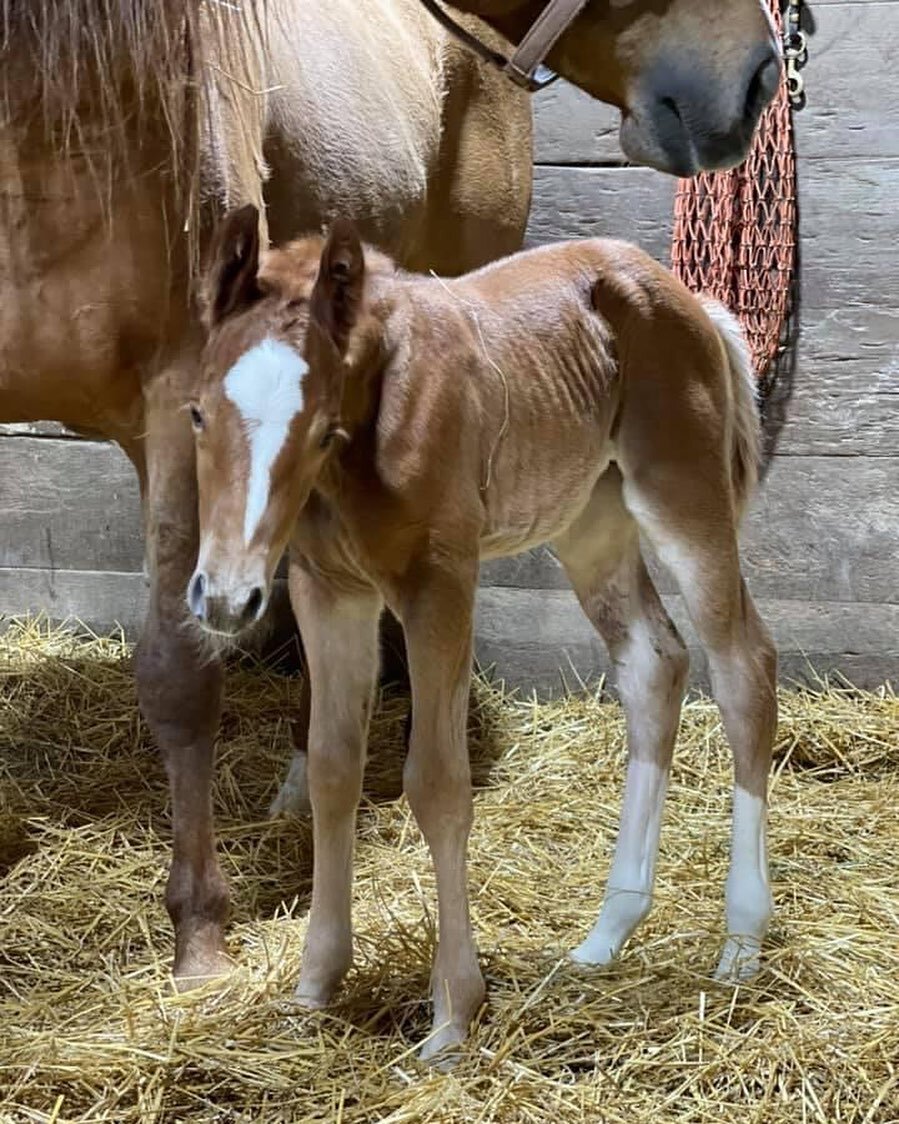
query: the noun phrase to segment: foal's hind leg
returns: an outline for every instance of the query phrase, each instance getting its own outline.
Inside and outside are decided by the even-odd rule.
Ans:
[[[612,467],[599,482],[587,509],[555,545],[586,615],[602,635],[617,670],[618,687],[627,722],[628,765],[619,834],[599,921],[571,957],[581,963],[604,964],[613,959],[650,909],[662,813],[688,667],[686,650],[644,567],[635,523],[623,505],[620,474]]]
[[[286,777],[269,808],[269,816],[274,819],[283,816],[297,816],[309,813],[311,809],[308,782],[308,746],[311,704],[311,684],[307,659],[299,689],[300,693],[297,716],[292,723],[293,754]]]
[[[693,468],[686,474],[659,475],[654,480],[626,479],[624,493],[627,505],[677,581],[710,666],[712,686],[734,758],[735,777],[731,861],[726,891],[727,939],[716,974],[723,979],[746,979],[758,971],[760,947],[771,915],[766,839],[767,784],[777,717],[775,648],[741,577],[733,506],[719,473]]]

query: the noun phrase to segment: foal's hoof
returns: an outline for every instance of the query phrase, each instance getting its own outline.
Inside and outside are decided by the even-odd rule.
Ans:
[[[330,1005],[352,963],[351,955],[323,966],[306,964],[302,970],[294,992],[294,1001],[297,1006],[310,1010],[320,1010]]]
[[[419,1060],[437,1070],[444,1071],[450,1070],[457,1065],[462,1055],[461,1048],[467,1036],[466,1030],[450,1023],[440,1027],[429,1036],[419,1051]]]
[[[611,950],[598,950],[582,945],[570,950],[567,955],[569,962],[576,967],[586,969],[606,967],[616,958]]]
[[[293,758],[286,779],[269,807],[269,818],[274,819],[285,817],[297,817],[310,814],[312,809],[309,796],[306,770],[307,760],[305,753],[296,753]]]
[[[600,935],[591,934],[578,946],[570,950],[567,955],[569,962],[578,967],[587,969],[604,967],[612,963],[616,958],[619,950],[615,948],[611,939],[604,938]]]
[[[714,978],[719,982],[729,984],[737,984],[745,982],[756,976],[760,969],[760,942],[752,938],[737,936],[729,936],[725,944]]]
[[[301,981],[297,986],[294,992],[294,1002],[297,1007],[310,1011],[326,1009],[330,1004],[335,990],[335,987],[317,987],[305,984]]]

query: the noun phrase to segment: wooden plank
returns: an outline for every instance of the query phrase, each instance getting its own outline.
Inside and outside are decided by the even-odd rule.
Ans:
[[[849,307],[895,309],[895,294],[899,289],[899,256],[893,251],[899,234],[899,215],[895,203],[899,182],[899,158],[851,161],[819,160],[800,164],[803,307],[829,311]],[[674,180],[644,168],[616,168],[547,167],[535,169],[534,200],[527,236],[529,244],[573,238],[609,235],[633,240],[666,264],[670,259]]]
[[[801,307],[792,386],[782,383],[774,398],[786,396],[785,401],[772,403],[773,412],[785,414],[786,424],[776,445],[779,453],[796,455],[893,456],[899,449],[899,308],[854,306],[825,311]]]
[[[802,302],[807,309],[831,310],[854,306],[895,309],[895,295],[899,281],[899,259],[895,252],[899,223],[896,200],[899,189],[899,157],[848,161],[826,160],[799,162],[800,227],[802,263]]]
[[[591,681],[610,671],[606,650],[570,592],[539,590],[483,588],[479,591],[476,648],[478,661],[511,686],[543,695]],[[888,681],[899,682],[899,604],[862,605],[762,599],[756,602],[779,647],[782,681],[813,682],[815,674],[840,672],[858,686],[871,688]],[[666,606],[691,651],[693,685],[708,686],[707,668],[679,597],[665,597]]]
[[[0,569],[0,628],[5,619],[43,614],[52,622],[80,624],[102,636],[120,628],[130,642],[139,639],[148,606],[148,585],[143,575],[134,573],[62,570]],[[262,651],[275,652],[287,643],[295,628],[289,606],[287,584],[284,579],[276,579],[268,612],[268,627],[260,629],[256,638]]]
[[[834,207],[834,185],[840,163],[819,161],[813,169],[803,169],[803,271],[796,370],[788,412],[790,422],[779,436],[779,452],[800,454],[893,455],[899,446],[899,310],[890,294],[899,291],[899,258],[892,249],[899,240],[899,214],[892,201],[899,186],[899,161],[870,161],[848,169],[840,182],[840,204]],[[529,238],[532,243],[570,237],[607,235],[631,237],[666,263],[670,247],[672,187],[668,180],[642,169],[555,169],[538,169]]]
[[[853,458],[777,457],[753,504],[742,536],[744,569],[753,595],[767,598],[859,602],[899,602],[899,458]],[[543,549],[486,564],[482,576],[483,585],[555,589],[568,588],[564,571],[548,549]],[[659,587],[666,592],[674,592],[674,583],[655,566]]]
[[[778,439],[778,452],[791,455],[892,456],[899,447],[899,307],[853,306],[826,311],[803,308],[800,313],[796,376],[785,407],[788,423]],[[50,436],[79,440],[53,423],[29,423],[0,427],[0,444],[6,436]]]
[[[620,121],[619,111],[613,107],[602,104],[566,81],[561,80],[533,97],[535,127],[534,138],[534,159],[536,165],[594,164],[599,165],[627,162],[618,140]]]
[[[143,575],[135,573],[25,569],[0,569],[0,618],[44,614],[54,622],[78,621],[99,634],[106,634],[121,626],[129,640],[137,640],[147,609],[148,591]]]
[[[95,442],[26,437],[0,438],[0,520],[3,531],[0,566],[46,569],[140,571],[144,562],[138,487],[134,471],[118,446]]]
[[[899,37],[899,4],[892,2],[847,3],[843,0],[822,5],[820,0],[814,4],[815,29],[810,38],[810,62],[803,73],[809,98],[806,109],[795,115],[797,149],[802,160],[822,158],[899,157],[899,99],[887,95],[886,84],[894,70],[894,56]],[[535,98],[535,159],[538,164],[603,164],[625,160],[618,143],[619,113],[615,109],[601,105],[567,83],[559,82]]]
[[[776,457],[748,520],[744,541],[745,568],[754,590],[761,596],[834,600],[891,601],[899,590],[899,458]],[[58,442],[20,438],[0,440],[0,477],[4,482],[0,511],[4,526],[3,566],[48,569],[140,572],[143,559],[137,490],[128,461],[114,447],[85,442]],[[564,576],[543,551],[492,564],[486,570],[487,583],[525,587],[564,587]]]
[[[899,602],[899,458],[858,458],[784,457],[776,459],[753,505],[742,549],[747,575],[754,591],[765,597],[850,601]]]
[[[20,436],[80,439],[79,435],[57,422],[51,421],[39,421],[35,422],[24,422],[4,423],[0,424],[0,436]]]
[[[638,244],[662,261],[669,261],[675,180],[644,168],[539,168],[535,169],[533,203],[526,237],[527,245],[584,237],[624,237]]]
[[[569,591],[483,588],[479,593],[476,645],[478,660],[486,668],[492,667],[511,686],[550,694],[565,680],[572,688],[609,670],[605,649]],[[757,603],[780,648],[782,679],[808,681],[811,667],[822,673],[839,671],[859,686],[874,687],[888,680],[899,683],[899,604],[852,605],[762,599]],[[147,590],[141,575],[79,571],[0,570],[0,618],[42,612],[55,621],[76,619],[102,635],[120,625],[130,641],[138,637],[146,608]],[[679,598],[667,597],[666,605],[690,645],[694,666],[693,684],[707,684],[707,674]]]

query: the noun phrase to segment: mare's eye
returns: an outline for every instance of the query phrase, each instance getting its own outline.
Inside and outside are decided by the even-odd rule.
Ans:
[[[189,412],[192,425],[195,431],[199,431],[203,429],[205,424],[203,415],[198,407],[192,403],[189,407]]]
[[[332,424],[327,427],[319,441],[319,446],[322,450],[328,448],[335,436],[338,428]]]

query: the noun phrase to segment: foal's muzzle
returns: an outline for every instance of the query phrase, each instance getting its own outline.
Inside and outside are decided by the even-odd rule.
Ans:
[[[261,584],[230,583],[226,585],[213,581],[206,571],[198,569],[189,582],[187,593],[187,602],[192,615],[209,631],[233,636],[259,621],[265,612],[267,601],[266,591]]]

